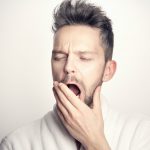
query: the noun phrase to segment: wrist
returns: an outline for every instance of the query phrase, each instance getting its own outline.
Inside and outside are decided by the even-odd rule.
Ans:
[[[88,144],[85,146],[85,150],[111,150],[111,149],[105,137],[104,137],[99,140],[95,139],[98,140],[96,142],[92,144]]]

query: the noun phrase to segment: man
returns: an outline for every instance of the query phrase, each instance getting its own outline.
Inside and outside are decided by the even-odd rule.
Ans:
[[[73,2],[69,0],[65,0],[54,13],[54,24],[53,28],[54,34],[54,41],[51,60],[54,85],[53,90],[56,101],[56,106],[54,106],[54,110],[45,115],[42,119],[36,121],[31,125],[20,128],[4,138],[0,146],[0,150],[60,150],[58,149],[67,150],[75,150],[79,149],[92,150],[150,150],[150,121],[139,118],[134,118],[134,119],[121,115],[110,108],[107,104],[105,99],[101,94],[102,83],[110,80],[114,75],[116,68],[116,62],[112,60],[113,46],[113,33],[110,19],[108,18],[100,8],[82,1],[77,1]]]

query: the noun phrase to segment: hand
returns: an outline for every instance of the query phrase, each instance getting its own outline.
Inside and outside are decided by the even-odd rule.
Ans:
[[[66,85],[62,83],[54,82],[54,94],[56,99],[57,105],[57,112],[61,120],[68,131],[71,135],[83,145],[85,149],[90,150],[109,150],[109,147],[104,135],[104,128],[102,115],[100,99],[100,86],[98,86],[95,90],[93,98],[93,104],[92,108],[89,107],[80,100]]]

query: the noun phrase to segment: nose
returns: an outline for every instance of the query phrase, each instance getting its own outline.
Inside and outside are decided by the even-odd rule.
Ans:
[[[72,57],[68,56],[64,69],[65,73],[69,74],[77,72],[76,71],[76,67],[75,66],[74,59]]]

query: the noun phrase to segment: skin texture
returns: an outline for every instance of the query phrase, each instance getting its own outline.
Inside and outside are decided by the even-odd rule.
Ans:
[[[57,108],[57,112],[61,120],[66,128],[73,137],[81,143],[86,150],[110,150],[109,146],[105,138],[104,131],[104,126],[101,108],[100,94],[100,90],[103,82],[110,80],[113,76],[116,69],[116,65],[115,61],[111,60],[105,63],[104,53],[105,51],[102,46],[100,38],[100,33],[99,29],[90,27],[85,25],[72,25],[68,26],[65,26],[61,28],[55,33],[51,63],[52,65],[52,71],[54,83],[54,87],[53,89],[56,100]],[[80,95],[76,96],[65,84],[72,83],[77,84],[81,91]]]

